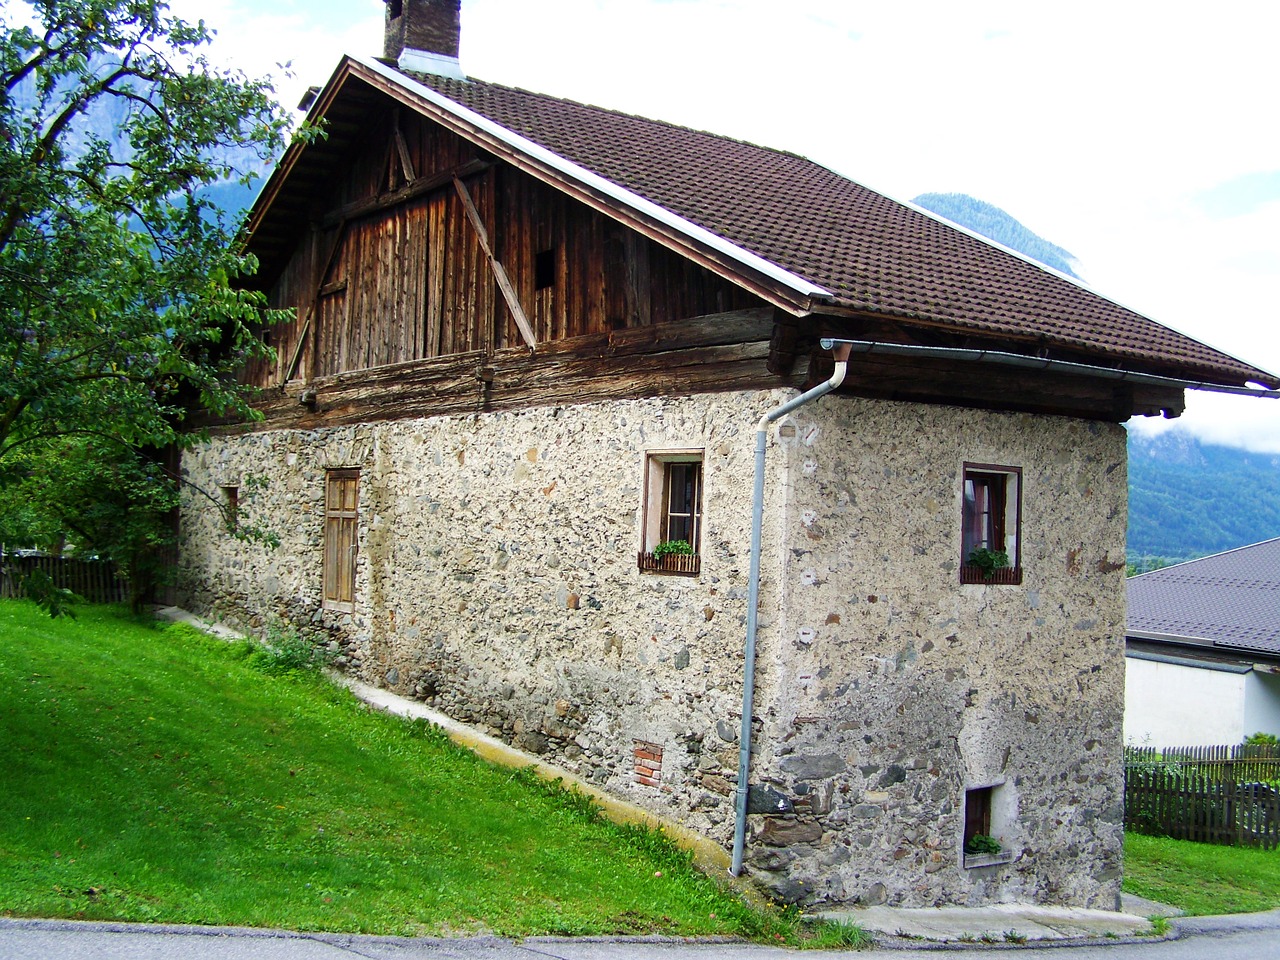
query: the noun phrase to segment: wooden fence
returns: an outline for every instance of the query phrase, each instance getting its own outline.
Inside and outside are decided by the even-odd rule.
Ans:
[[[0,598],[12,598],[26,596],[22,591],[22,581],[34,570],[40,570],[49,576],[58,587],[72,590],[76,594],[91,603],[106,603],[123,602],[129,599],[128,583],[116,571],[114,565],[107,561],[79,559],[38,554],[32,555],[9,555],[0,556]]]
[[[1243,781],[1265,781],[1280,780],[1280,747],[1263,744],[1237,744],[1189,747],[1139,748],[1128,747],[1125,751],[1126,765],[1139,765],[1148,766],[1157,764],[1192,771],[1209,778]]]
[[[1136,832],[1225,845],[1252,846],[1273,849],[1280,845],[1280,790],[1266,781],[1276,782],[1280,758],[1273,747],[1220,747],[1126,751],[1125,784],[1125,826]]]

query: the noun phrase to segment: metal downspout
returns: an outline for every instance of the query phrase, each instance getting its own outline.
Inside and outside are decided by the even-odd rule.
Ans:
[[[759,421],[756,434],[746,642],[744,654],[744,679],[737,786],[734,842],[730,872],[735,878],[742,872],[748,797],[754,691],[754,671],[758,614],[763,508],[765,456],[769,425],[796,409],[838,388],[845,378],[850,347],[824,339],[821,344],[824,349],[835,347],[835,369],[830,379],[766,413]]]

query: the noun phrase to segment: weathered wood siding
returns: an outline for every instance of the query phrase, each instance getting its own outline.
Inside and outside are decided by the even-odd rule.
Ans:
[[[367,144],[317,204],[312,230],[300,237],[293,257],[270,291],[272,305],[296,307],[296,320],[269,332],[279,358],[272,368],[261,365],[247,373],[249,381],[263,386],[352,372],[423,359],[522,346],[523,341],[452,180],[455,173],[473,198],[495,256],[505,267],[539,344],[759,306],[760,299],[514,168],[489,161],[473,144],[411,113],[389,109],[370,118]],[[538,255],[552,267],[539,285]]]

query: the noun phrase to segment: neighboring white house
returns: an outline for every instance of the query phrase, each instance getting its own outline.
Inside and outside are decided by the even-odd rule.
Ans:
[[[1140,575],[1128,581],[1126,684],[1124,729],[1125,743],[1156,746],[1190,746],[1238,743],[1256,731],[1280,734],[1280,542],[1278,538]]]

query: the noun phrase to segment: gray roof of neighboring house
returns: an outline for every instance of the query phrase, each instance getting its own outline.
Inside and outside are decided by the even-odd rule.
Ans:
[[[1130,579],[1127,584],[1128,606],[1126,633],[1129,637],[1280,656],[1280,537],[1216,555],[1156,570]]]

